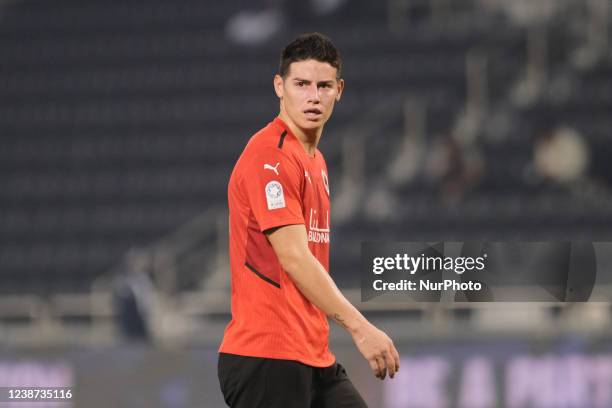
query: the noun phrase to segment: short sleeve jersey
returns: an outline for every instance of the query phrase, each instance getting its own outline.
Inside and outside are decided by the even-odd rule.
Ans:
[[[311,157],[282,120],[277,118],[251,138],[237,162],[230,178],[228,190],[230,234],[229,244],[231,275],[231,295],[232,319],[225,331],[219,352],[248,356],[294,360],[316,367],[332,366],[335,359],[328,346],[329,326],[325,314],[305,298],[281,266],[275,253],[265,234],[266,230],[291,224],[305,224],[309,249],[328,272],[329,270],[330,200],[326,162],[319,150]]]

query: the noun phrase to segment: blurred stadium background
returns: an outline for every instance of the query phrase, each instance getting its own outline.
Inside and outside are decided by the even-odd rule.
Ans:
[[[612,407],[612,341],[609,298],[587,303],[419,303],[392,305],[359,302],[359,262],[361,241],[521,240],[604,241],[612,238],[612,54],[609,0],[429,0],[195,1],[3,0],[0,6],[0,386],[72,386],[74,407],[224,407],[216,377],[216,349],[229,316],[226,191],[230,171],[249,136],[274,117],[279,107],[271,85],[281,48],[299,32],[320,31],[331,37],[342,53],[347,90],[326,130],[321,146],[330,167],[333,209],[332,274],[343,291],[377,324],[392,335],[403,357],[402,371],[395,380],[383,383],[375,379],[345,333],[333,328],[331,345],[372,407],[406,408],[463,407]],[[612,254],[597,260],[602,282],[612,284]]]

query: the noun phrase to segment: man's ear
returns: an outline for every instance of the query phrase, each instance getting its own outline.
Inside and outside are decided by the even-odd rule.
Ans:
[[[337,97],[336,95],[336,100],[337,102],[340,101],[342,94],[344,89],[345,83],[343,79],[340,79],[336,82],[338,82],[337,87],[338,85],[337,91],[338,89]]]
[[[283,85],[283,79],[280,75],[276,74],[273,81],[275,92],[278,98],[282,100],[284,92]]]

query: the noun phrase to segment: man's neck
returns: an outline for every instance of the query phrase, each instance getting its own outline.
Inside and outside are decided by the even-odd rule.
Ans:
[[[320,139],[322,134],[322,128],[315,129],[310,132],[305,131],[297,126],[288,116],[282,109],[281,110],[278,116],[289,128],[293,135],[299,140],[306,152],[309,156],[313,156],[315,153]]]

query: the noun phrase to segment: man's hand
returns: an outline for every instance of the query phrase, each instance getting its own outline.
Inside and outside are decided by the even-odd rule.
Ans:
[[[388,371],[390,378],[393,378],[396,372],[399,371],[400,363],[399,354],[392,341],[385,333],[366,321],[361,327],[351,333],[354,341],[358,349],[366,359],[377,378],[384,379]]]

